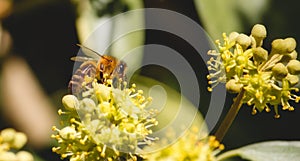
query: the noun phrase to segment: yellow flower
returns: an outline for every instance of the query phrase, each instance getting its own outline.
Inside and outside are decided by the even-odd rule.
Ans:
[[[62,115],[62,130],[55,127],[52,129],[58,133],[51,136],[58,141],[58,147],[54,147],[53,151],[61,155],[62,158],[69,158],[73,161],[86,160],[114,160],[122,158],[129,160],[137,160],[136,155],[142,146],[150,144],[156,139],[149,136],[152,132],[150,127],[157,125],[157,120],[153,117],[156,113],[152,110],[147,109],[147,106],[151,100],[151,98],[145,98],[141,90],[136,91],[134,84],[131,88],[126,88],[126,83],[116,88],[112,87],[112,83],[109,79],[106,84],[99,84],[96,80],[92,83],[92,87],[87,87],[80,97],[80,99],[73,95],[67,95],[63,97],[62,101],[66,111],[59,110],[59,114]]]
[[[151,161],[187,161],[185,160],[194,161],[214,161],[216,160],[215,156],[222,150],[224,149],[224,145],[219,143],[214,136],[209,136],[205,138],[200,138],[198,134],[199,133],[199,129],[193,126],[192,130],[187,131],[186,133],[173,144],[172,144],[168,147],[159,151],[145,155],[146,160]],[[155,145],[159,147],[161,145]],[[172,133],[171,130],[170,133]],[[172,136],[172,134],[169,135]],[[173,138],[168,138],[171,139]]]
[[[244,96],[242,101],[253,107],[252,113],[256,115],[257,111],[271,111],[270,105],[274,107],[275,115],[276,119],[280,117],[278,109],[281,106],[283,110],[293,111],[295,109],[288,103],[291,101],[299,102],[300,97],[293,93],[300,91],[298,88],[294,87],[299,81],[298,75],[300,72],[300,62],[296,60],[297,54],[295,50],[296,46],[296,42],[293,38],[277,39],[272,42],[272,49],[270,53],[262,47],[263,41],[267,34],[266,29],[263,25],[257,24],[252,28],[251,35],[239,34],[235,32],[231,33],[228,38],[224,32],[223,37],[223,44],[218,39],[216,43],[219,49],[219,53],[215,50],[207,52],[213,57],[206,63],[209,65],[208,69],[212,72],[207,77],[212,87],[208,87],[209,92],[219,83],[226,83],[226,88],[229,92],[238,93],[242,90],[244,90]]]

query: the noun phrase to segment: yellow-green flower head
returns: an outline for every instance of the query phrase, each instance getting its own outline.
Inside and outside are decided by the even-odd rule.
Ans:
[[[33,155],[26,151],[17,151],[19,150],[25,145],[27,141],[27,137],[24,133],[15,131],[15,130],[11,128],[7,128],[7,129],[2,130],[0,134],[0,161],[32,161],[34,160]]]
[[[253,114],[264,110],[268,112],[271,111],[270,105],[274,107],[275,117],[279,118],[278,108],[280,107],[284,110],[294,111],[294,108],[289,103],[289,101],[294,101],[297,103],[300,99],[295,93],[300,90],[294,86],[300,82],[298,76],[300,73],[300,62],[296,60],[297,54],[295,50],[296,46],[296,42],[294,38],[277,39],[272,42],[272,49],[270,53],[262,47],[263,41],[267,34],[265,27],[262,25],[258,24],[253,27],[250,37],[244,34],[231,33],[228,38],[225,33],[223,36],[223,43],[218,40],[216,41],[219,51],[209,51],[208,54],[212,56],[208,63],[209,67],[208,68],[211,72],[207,77],[211,86],[207,89],[210,91],[219,83],[226,83],[226,89],[233,93],[240,93],[243,89],[244,93],[243,102],[253,107]]]
[[[240,35],[236,37],[237,41],[230,41],[226,34],[223,34],[224,42],[223,46],[219,40],[215,41],[219,47],[220,53],[216,53],[218,52],[214,50],[208,52],[208,54],[212,56],[210,60],[206,63],[209,65],[208,69],[214,73],[209,74],[206,78],[210,79],[209,84],[211,84],[212,88],[208,88],[209,91],[211,91],[213,87],[217,85],[220,81],[224,83],[229,80],[229,78],[237,77],[241,77],[244,73],[247,73],[256,68],[253,62],[249,59],[253,57],[253,53],[251,49],[244,51],[243,46],[245,47],[250,45],[250,38],[245,35]]]
[[[62,115],[62,129],[59,129],[53,126],[53,130],[58,132],[51,137],[55,138],[58,142],[60,146],[53,148],[53,151],[61,155],[62,158],[69,158],[73,161],[86,160],[115,160],[119,159],[134,160],[138,159],[135,155],[141,151],[141,146],[150,145],[156,138],[150,137],[151,132],[151,127],[157,125],[157,121],[154,117],[156,113],[152,110],[146,108],[151,101],[151,98],[145,98],[143,95],[143,91],[137,90],[134,84],[130,88],[126,88],[127,84],[125,83],[116,88],[112,87],[112,83],[109,79],[106,84],[99,84],[96,80],[92,83],[92,87],[85,87],[88,89],[80,95],[80,99],[73,95],[67,95],[63,97],[62,101],[66,111],[59,110],[59,114]]]
[[[173,144],[166,148],[156,152],[145,155],[146,160],[151,161],[206,161],[214,161],[216,160],[215,156],[222,150],[224,149],[224,145],[219,143],[214,136],[209,136],[206,138],[200,138],[198,134],[199,130],[195,127],[193,127],[193,129],[189,131],[183,136],[179,139]]]

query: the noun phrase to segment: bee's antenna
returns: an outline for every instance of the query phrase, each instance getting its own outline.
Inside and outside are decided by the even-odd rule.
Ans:
[[[78,46],[82,48],[86,49],[95,53],[101,57],[103,58],[103,56],[99,53],[87,47],[80,44],[75,44]]]

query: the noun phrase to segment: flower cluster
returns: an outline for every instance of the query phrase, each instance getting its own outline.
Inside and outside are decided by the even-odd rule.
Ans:
[[[215,161],[216,159],[215,155],[216,156],[220,151],[224,149],[224,145],[217,141],[215,137],[213,136],[208,136],[205,138],[200,138],[199,135],[199,129],[195,127],[192,127],[192,129],[186,132],[184,136],[183,136],[179,139],[173,144],[166,148],[156,152],[147,154],[145,157],[148,161],[186,161],[186,160],[193,161]],[[172,136],[172,132],[170,130],[170,136]]]
[[[19,151],[16,153],[13,152],[20,149],[26,144],[27,140],[27,138],[25,134],[21,132],[17,132],[13,129],[12,128],[9,128],[2,130],[0,134],[0,161],[33,161],[34,159],[30,152],[24,151]]]
[[[136,160],[142,146],[151,144],[156,138],[150,137],[151,132],[151,127],[157,125],[157,121],[154,117],[156,113],[154,110],[150,110],[146,108],[152,99],[143,97],[143,91],[139,90],[136,91],[134,83],[130,88],[126,88],[127,84],[123,82],[123,85],[116,88],[112,87],[112,83],[109,79],[106,84],[99,84],[96,80],[92,83],[92,87],[86,87],[87,89],[80,98],[73,95],[67,95],[63,97],[62,102],[65,108],[64,110],[59,110],[58,112],[62,119],[61,124],[62,128],[53,127],[53,130],[58,133],[52,135],[58,142],[58,147],[54,147],[53,151],[61,155],[62,158],[70,158],[70,161],[93,160]]]
[[[253,107],[253,114],[257,113],[257,109],[260,112],[264,110],[268,112],[271,111],[270,105],[274,107],[275,114],[275,118],[279,118],[278,107],[282,107],[283,110],[293,111],[295,109],[288,103],[291,100],[299,103],[300,97],[294,94],[300,90],[295,86],[299,81],[298,74],[300,74],[300,62],[296,60],[297,56],[296,47],[296,42],[294,38],[276,39],[271,44],[272,48],[270,52],[263,48],[263,40],[266,38],[267,34],[266,28],[261,24],[257,24],[252,29],[250,36],[233,32],[228,36],[224,32],[223,37],[224,40],[222,44],[218,39],[216,42],[220,51],[212,50],[207,53],[212,56],[208,63],[209,67],[207,68],[212,72],[206,77],[210,80],[209,84],[213,85],[207,89],[210,91],[220,82],[226,83],[226,89],[230,92],[235,93],[244,92],[243,102]]]

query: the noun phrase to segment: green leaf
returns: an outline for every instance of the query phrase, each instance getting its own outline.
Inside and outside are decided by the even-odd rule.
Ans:
[[[231,160],[231,158],[238,156],[242,158],[247,160],[258,161],[293,161],[300,160],[300,141],[268,141],[266,142],[256,143],[233,150],[226,152],[218,156],[217,159],[219,161]]]
[[[214,0],[194,0],[195,6],[206,30],[209,33],[213,40],[220,39],[223,32],[228,33],[228,34],[233,31],[245,32],[247,31],[242,31],[244,22],[246,22],[250,24],[254,24],[261,21],[263,15],[267,9],[269,5],[270,0],[227,0],[223,1],[219,0],[220,1]]]

